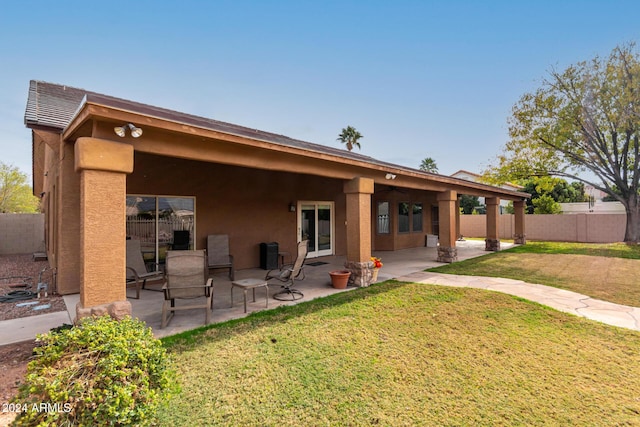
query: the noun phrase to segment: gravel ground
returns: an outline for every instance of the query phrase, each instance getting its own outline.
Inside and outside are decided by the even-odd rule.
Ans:
[[[27,291],[36,292],[41,272],[49,266],[47,261],[34,261],[31,253],[22,255],[0,255],[0,299],[15,291]],[[23,379],[26,372],[26,366],[31,357],[35,342],[27,342],[0,346],[0,371],[2,375],[0,379],[0,405],[6,403],[18,392],[18,386]],[[42,281],[48,283],[50,291],[47,297],[43,296],[39,299],[35,297],[15,302],[0,302],[0,321],[66,310],[63,298],[59,295],[52,295],[54,281],[52,272],[49,268],[42,276]],[[0,426],[8,425],[16,414],[0,412]],[[33,307],[50,305],[50,309],[34,310]],[[26,303],[35,303],[20,307],[15,304]],[[27,285],[19,287],[13,287],[16,285]]]
[[[42,281],[49,285],[48,297],[41,295],[39,299],[35,296],[13,302],[0,302],[0,321],[67,310],[63,299],[60,295],[52,294],[54,283],[53,270],[48,268],[48,261],[34,261],[31,253],[21,255],[0,255],[0,299],[9,296],[9,292],[36,292],[41,272],[46,268],[47,269],[42,275]]]

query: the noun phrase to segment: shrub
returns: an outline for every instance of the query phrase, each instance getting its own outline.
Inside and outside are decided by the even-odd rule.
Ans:
[[[173,392],[177,391],[174,372],[170,367],[168,357],[160,341],[154,338],[150,329],[143,322],[129,318],[117,322],[108,316],[84,319],[79,325],[69,329],[49,332],[37,338],[41,345],[34,350],[35,359],[29,363],[25,381],[14,401],[15,405],[21,408],[13,426],[41,426],[84,425],[90,426],[149,425],[154,421],[158,405]]]

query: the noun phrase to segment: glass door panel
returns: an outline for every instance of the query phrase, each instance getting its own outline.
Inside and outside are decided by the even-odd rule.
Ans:
[[[333,255],[333,202],[300,202],[298,206],[299,215],[298,222],[299,235],[302,240],[308,239],[308,257],[314,257],[328,255]]]
[[[128,239],[139,240],[144,260],[147,265],[147,270],[153,271],[157,260],[156,233],[156,198],[144,196],[126,196],[126,235]]]
[[[161,258],[166,258],[162,252],[168,249],[179,250],[186,250],[193,249],[194,211],[194,200],[190,198],[168,197],[160,197],[158,200],[158,241]],[[178,241],[183,238],[185,241]]]
[[[331,216],[331,205],[317,205],[318,231],[318,248],[317,248],[319,252],[326,252],[328,251],[331,255],[332,244],[331,242],[332,238],[331,225],[332,227]]]
[[[142,252],[149,271],[154,270],[156,265],[165,263],[167,249],[194,249],[195,215],[195,197],[165,197],[128,195],[126,199],[126,233],[128,239],[140,240]],[[186,241],[177,247],[176,234],[186,235]]]
[[[308,240],[308,250],[309,254],[316,251],[316,230],[315,209],[315,205],[308,205],[304,204],[300,206],[300,225],[301,235],[300,233],[301,240]]]

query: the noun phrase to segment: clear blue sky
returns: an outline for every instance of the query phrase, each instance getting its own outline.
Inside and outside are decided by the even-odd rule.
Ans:
[[[336,139],[342,128],[351,124],[363,134],[361,154],[416,168],[424,157],[433,157],[444,175],[462,169],[478,172],[487,166],[507,140],[507,121],[511,108],[523,93],[534,90],[552,67],[560,68],[597,55],[606,56],[616,45],[640,39],[640,0],[437,1],[282,1],[272,0],[192,1],[55,1],[4,0],[0,12],[0,161],[12,164],[31,174],[31,138],[23,120],[30,78],[58,83],[272,132],[328,146],[340,146]]]

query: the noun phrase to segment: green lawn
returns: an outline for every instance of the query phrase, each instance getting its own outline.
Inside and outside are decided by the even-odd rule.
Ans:
[[[519,246],[509,249],[509,252],[518,253],[558,254],[571,254],[580,255],[599,256],[629,259],[640,259],[640,245],[630,245],[622,243],[597,244],[591,243],[546,242],[540,242],[532,241],[525,245]]]
[[[164,340],[177,367],[182,390],[161,414],[161,426],[219,425],[238,426],[275,426],[520,425],[640,425],[640,334],[572,316],[504,294],[468,289],[389,282],[266,312]]]
[[[454,274],[512,278],[566,289],[603,300],[627,305],[640,307],[640,245],[564,243],[556,242],[530,242],[525,245],[467,260],[431,269],[429,271]]]

